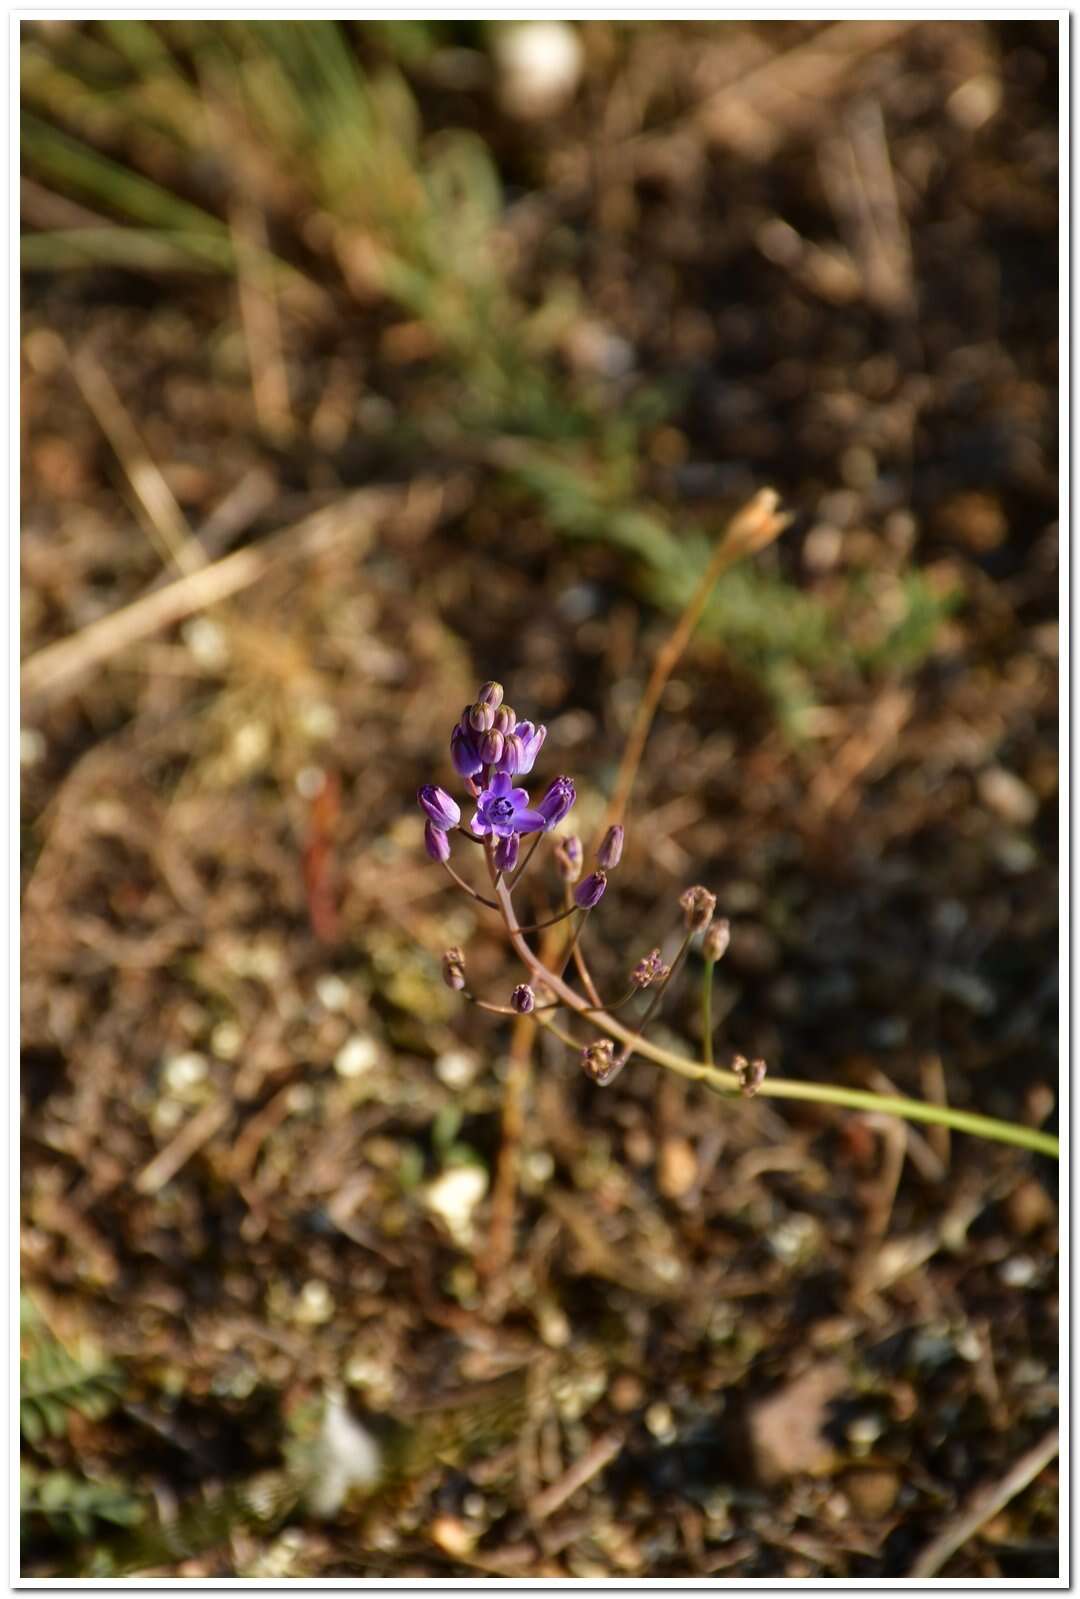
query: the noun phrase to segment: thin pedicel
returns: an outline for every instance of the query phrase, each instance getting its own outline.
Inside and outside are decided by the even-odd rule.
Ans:
[[[467,987],[464,955],[456,948],[442,956],[446,984],[483,1010],[510,1017],[530,1017],[576,1053],[582,1070],[597,1086],[610,1086],[635,1054],[727,1098],[756,1096],[808,1101],[926,1121],[1057,1157],[1059,1140],[1042,1130],[940,1105],[822,1083],[784,1080],[768,1074],[765,1061],[734,1055],[727,1070],[714,1066],[711,992],[714,968],[728,949],[730,925],[715,918],[716,896],[699,884],[682,893],[683,941],[669,965],[657,947],[637,959],[629,975],[630,989],[613,1003],[602,999],[582,947],[585,927],[623,857],[626,833],[619,823],[608,829],[585,876],[584,852],[577,836],[554,833],[576,804],[575,784],[569,775],[556,775],[535,804],[524,785],[546,740],[546,727],[517,717],[498,682],[488,682],[462,713],[450,736],[450,760],[475,807],[467,823],[455,798],[435,784],[424,784],[416,797],[425,817],[425,849],[474,902],[496,913],[527,975],[502,1004],[480,998]],[[702,1018],[703,1060],[694,1060],[658,1046],[644,1035],[696,940],[703,956]],[[544,839],[552,838],[554,865],[562,885],[564,910],[542,921],[521,924],[511,896]],[[453,841],[460,836],[482,849],[493,896],[488,897],[461,877],[450,862]],[[572,918],[573,934],[552,967],[528,943],[528,936]],[[553,1019],[560,1009],[588,1024],[591,1036],[576,1040]],[[622,1022],[613,1015],[649,988],[649,1002],[633,1024]],[[585,993],[580,993],[566,976],[571,963]],[[522,855],[522,837],[531,839]]]

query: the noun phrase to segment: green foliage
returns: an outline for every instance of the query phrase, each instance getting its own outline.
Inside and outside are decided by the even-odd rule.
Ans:
[[[39,1470],[24,1462],[20,1466],[20,1513],[24,1537],[32,1535],[41,1523],[45,1523],[54,1535],[67,1539],[90,1537],[97,1533],[99,1523],[128,1528],[136,1526],[143,1519],[144,1509],[140,1501],[126,1485],[116,1480],[82,1478],[63,1470]]]
[[[24,1297],[21,1309],[23,1352],[20,1362],[20,1431],[28,1443],[35,1446],[47,1438],[66,1436],[72,1412],[97,1420],[111,1411],[123,1386],[123,1374],[91,1352],[73,1354],[52,1335],[29,1300]]]

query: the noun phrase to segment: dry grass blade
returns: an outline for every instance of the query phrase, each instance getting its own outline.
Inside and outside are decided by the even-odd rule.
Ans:
[[[934,1577],[947,1562],[980,1528],[1029,1485],[1059,1452],[1059,1431],[1055,1426],[998,1481],[977,1493],[966,1508],[927,1546],[913,1564],[908,1575],[913,1579]]]
[[[313,553],[347,536],[366,544],[376,523],[404,502],[399,490],[361,490],[283,530],[256,547],[243,549],[176,581],[87,626],[77,634],[40,649],[21,668],[24,706],[47,703],[72,689],[93,670],[121,651],[256,583],[277,559]]]

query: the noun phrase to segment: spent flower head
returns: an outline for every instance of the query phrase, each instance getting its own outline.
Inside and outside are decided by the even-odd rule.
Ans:
[[[716,907],[716,895],[699,885],[686,889],[680,897],[680,903],[685,914],[685,925],[690,932],[703,932],[710,926]]]

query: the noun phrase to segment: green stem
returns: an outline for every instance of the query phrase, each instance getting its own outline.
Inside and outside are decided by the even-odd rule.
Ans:
[[[1059,1154],[1059,1140],[1053,1135],[1031,1127],[941,1105],[839,1086],[767,1077],[756,1092],[764,1097],[812,1102],[862,1111],[882,1113],[950,1128],[955,1131],[995,1140],[1056,1158]],[[591,1020],[605,1033],[657,1064],[723,1095],[738,1095],[742,1086],[735,1074],[673,1053],[634,1033],[606,1012],[591,1012]],[[495,888],[513,947],[525,965],[569,1008],[583,1015],[587,1009],[581,998],[559,977],[547,969],[524,941],[504,885],[498,884]]]
[[[702,1023],[703,1045],[705,1064],[711,1067],[713,1063],[712,996],[713,975],[715,962],[706,959],[704,963],[702,998]]]

